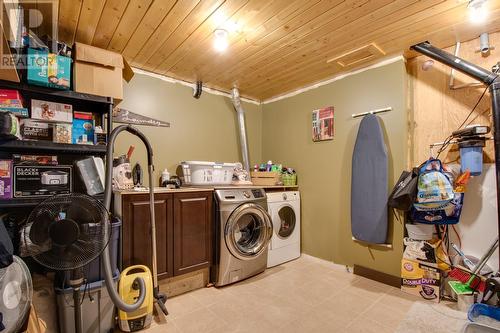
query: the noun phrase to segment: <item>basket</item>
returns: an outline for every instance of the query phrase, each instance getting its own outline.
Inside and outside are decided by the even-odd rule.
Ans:
[[[236,163],[222,163],[199,161],[186,161],[181,163],[184,179],[184,183],[188,185],[216,185],[231,184],[233,178],[234,168],[236,167]]]
[[[254,170],[251,174],[252,183],[255,185],[260,186],[269,186],[278,185],[280,181],[280,173],[278,172],[256,172]]]
[[[295,174],[289,174],[285,173],[281,175],[281,179],[284,186],[295,186],[297,183],[297,175]]]

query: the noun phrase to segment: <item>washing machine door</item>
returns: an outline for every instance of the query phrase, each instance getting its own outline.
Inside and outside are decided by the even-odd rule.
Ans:
[[[267,247],[272,236],[272,226],[269,214],[260,206],[253,203],[245,203],[236,208],[229,217],[225,227],[225,239],[226,245],[232,255],[242,260],[250,260],[261,254]]]
[[[273,220],[274,222],[274,230],[277,236],[281,239],[288,239],[293,233],[295,229],[296,223],[296,215],[294,209],[289,205],[286,205],[279,207]]]

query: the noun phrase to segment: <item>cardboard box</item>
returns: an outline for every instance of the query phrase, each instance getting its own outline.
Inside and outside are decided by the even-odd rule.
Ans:
[[[120,102],[123,98],[123,79],[129,82],[134,74],[131,68],[121,54],[113,52],[92,46],[80,43],[75,43],[73,50],[74,57],[73,72],[73,90],[78,92],[91,94],[114,98]]]
[[[441,286],[442,282],[440,270],[425,263],[417,261],[402,258],[401,279],[401,291],[420,297],[426,300],[430,300],[435,302],[439,302],[441,293]]]
[[[0,199],[11,199],[13,191],[12,190],[12,161],[10,160],[0,160]]]
[[[95,122],[93,118],[93,114],[88,112],[81,112],[75,111],[74,116],[72,130],[72,144],[94,144]]]
[[[72,142],[72,124],[54,124],[53,133],[53,142],[71,144]]]
[[[56,122],[72,123],[73,119],[73,110],[72,105],[60,103],[44,101],[40,100],[32,99],[31,104],[31,118],[45,121]]]
[[[11,54],[10,49],[6,35],[5,31],[0,21],[0,37],[2,40],[2,66],[0,66],[0,79],[3,80],[16,82],[20,82],[20,78],[16,66],[16,62],[15,57]]]
[[[0,111],[5,111],[10,112],[16,116],[20,118],[28,118],[29,116],[29,112],[27,108],[18,108],[4,107],[0,107]]]
[[[32,164],[51,165],[56,165],[58,164],[58,160],[56,155],[29,155],[13,154],[13,158],[14,164],[29,164],[34,165]]]
[[[72,192],[72,166],[23,165],[14,165],[14,197],[36,197],[51,196],[57,194],[68,194]]]
[[[20,124],[21,132],[20,130],[22,139],[31,140],[38,140],[53,141],[53,128],[52,124],[36,121],[29,119],[22,119]]]
[[[71,58],[51,53],[49,53],[47,49],[40,49],[28,48],[27,57],[27,82],[31,84],[54,88],[65,90],[70,90],[71,74]]]

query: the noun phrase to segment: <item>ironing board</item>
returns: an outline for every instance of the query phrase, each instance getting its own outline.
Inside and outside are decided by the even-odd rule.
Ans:
[[[386,242],[388,226],[388,213],[387,209],[388,187],[388,156],[382,129],[380,125],[379,118],[375,115],[365,115],[360,124],[352,157],[351,203],[351,229],[353,237],[357,240],[369,243],[382,244]]]

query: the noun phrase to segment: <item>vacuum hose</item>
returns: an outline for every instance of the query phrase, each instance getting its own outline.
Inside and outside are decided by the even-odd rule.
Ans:
[[[104,204],[108,211],[110,211],[112,193],[113,157],[113,149],[116,138],[120,132],[126,131],[139,137],[147,147],[150,187],[150,210],[152,225],[154,226],[155,217],[154,216],[154,192],[152,180],[152,171],[154,170],[152,149],[148,140],[139,130],[130,125],[122,125],[117,127],[110,133],[108,141],[108,149],[106,155],[106,168]],[[146,294],[146,287],[143,278],[136,278],[135,281],[139,288],[139,296],[135,303],[129,304],[123,301],[115,288],[113,281],[113,273],[111,270],[109,247],[106,247],[102,254],[102,258],[104,264],[105,280],[108,293],[114,304],[121,310],[125,312],[132,312],[138,309],[144,302]],[[152,262],[155,269],[156,264],[156,258]],[[156,270],[154,269],[153,276],[156,276]],[[154,235],[156,231],[152,230]]]

